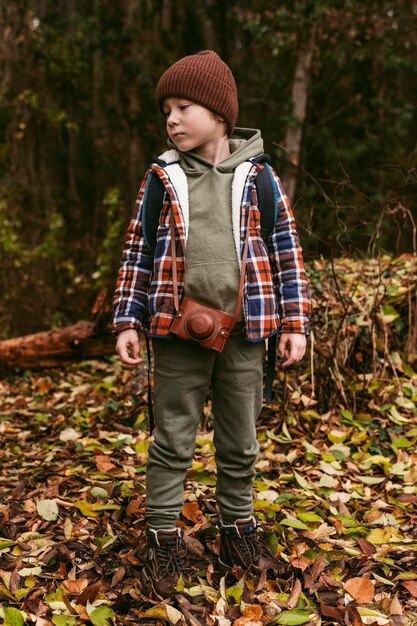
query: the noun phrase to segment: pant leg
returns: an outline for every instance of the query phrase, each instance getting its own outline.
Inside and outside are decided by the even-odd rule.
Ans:
[[[216,354],[192,343],[173,338],[169,340],[153,340],[154,362],[154,409],[156,426],[153,441],[150,446],[146,475],[146,517],[148,525],[152,528],[173,528],[183,506],[184,479],[187,470],[192,464],[197,429],[208,390]]]
[[[256,421],[262,406],[263,382],[263,357],[265,350],[265,342],[253,343],[247,342],[242,335],[230,337],[223,352],[216,359],[212,380],[214,427],[214,440],[217,469],[217,501],[223,521],[229,523],[252,514],[253,508],[252,486],[255,474],[254,465],[260,448],[256,436]]]

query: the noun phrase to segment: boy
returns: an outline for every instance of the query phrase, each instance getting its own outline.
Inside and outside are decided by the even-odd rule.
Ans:
[[[280,332],[278,350],[286,367],[301,359],[305,352],[309,305],[308,288],[294,218],[277,176],[273,173],[278,199],[278,217],[266,245],[260,234],[260,217],[254,181],[262,167],[263,141],[258,130],[239,129],[234,133],[238,110],[236,83],[229,68],[214,51],[207,50],[182,58],[164,72],[156,88],[156,100],[165,118],[170,148],[152,164],[140,189],[124,249],[115,298],[114,332],[118,334],[116,348],[123,363],[138,364],[140,349],[137,331],[145,331],[152,339],[155,363],[154,382],[156,428],[147,467],[146,519],[148,530],[148,557],[141,576],[145,589],[160,597],[170,597],[180,576],[186,575],[186,551],[181,530],[175,526],[182,507],[183,486],[186,470],[191,466],[196,432],[208,389],[212,388],[217,476],[216,496],[220,522],[220,562],[229,569],[235,564],[251,569],[277,571],[278,563],[263,542],[252,514],[252,485],[258,448],[255,424],[262,405],[264,339]],[[171,326],[176,314],[174,281],[180,300],[186,296],[232,315],[237,309],[237,321],[222,352],[206,349],[194,341],[185,341],[172,335]],[[142,230],[144,200],[150,171],[159,176],[165,189],[155,249],[152,253]],[[242,307],[238,306],[242,264],[243,286]],[[175,231],[175,255],[171,253],[171,233]]]

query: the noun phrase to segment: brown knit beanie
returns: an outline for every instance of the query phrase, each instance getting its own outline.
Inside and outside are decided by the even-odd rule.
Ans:
[[[163,103],[165,98],[170,97],[187,98],[203,106],[225,119],[229,135],[233,133],[238,113],[238,105],[236,84],[231,70],[221,59],[217,53],[211,50],[205,50],[196,54],[184,57],[168,68],[160,78],[156,88],[156,98],[159,108],[163,113]]]

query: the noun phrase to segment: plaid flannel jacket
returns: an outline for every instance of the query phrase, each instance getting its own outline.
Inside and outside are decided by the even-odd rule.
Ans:
[[[175,316],[171,267],[170,210],[174,213],[176,228],[176,249],[179,298],[182,294],[186,261],[186,246],[189,218],[186,178],[178,163],[169,163],[165,167],[159,159],[149,169],[139,190],[123,251],[114,298],[113,332],[117,333],[129,328],[146,331],[151,337],[169,337],[171,323]],[[278,198],[278,214],[274,229],[266,245],[261,236],[260,218],[254,181],[262,165],[249,161],[237,167],[232,188],[232,201],[235,205],[235,213],[232,217],[235,239],[242,255],[247,228],[249,228],[249,243],[243,300],[247,340],[260,341],[279,332],[307,334],[310,300],[302,253],[292,211],[278,176],[273,172]],[[143,212],[146,206],[147,179],[153,171],[161,178],[166,190],[160,218],[154,255],[145,242],[142,228]],[[244,165],[239,176],[237,170]]]

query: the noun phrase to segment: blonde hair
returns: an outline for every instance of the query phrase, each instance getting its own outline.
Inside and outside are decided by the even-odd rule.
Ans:
[[[229,136],[227,123],[226,122],[222,116],[209,109],[208,108],[210,116],[216,121],[217,121],[221,122],[224,128],[224,134],[227,136]]]

